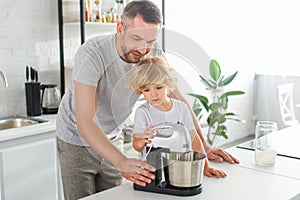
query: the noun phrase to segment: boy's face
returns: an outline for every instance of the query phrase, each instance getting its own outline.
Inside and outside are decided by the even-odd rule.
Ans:
[[[165,85],[153,84],[148,84],[142,89],[142,93],[147,102],[149,102],[153,107],[158,108],[162,108],[166,102],[168,98],[167,96],[168,92],[167,88]]]

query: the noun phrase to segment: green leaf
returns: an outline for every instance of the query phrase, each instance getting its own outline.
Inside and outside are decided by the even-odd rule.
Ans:
[[[230,120],[242,123],[243,123],[247,122],[244,120],[233,117],[234,118],[228,117],[227,116],[227,120]]]
[[[221,125],[217,128],[216,133],[222,134],[220,133],[226,133],[227,129],[228,128],[224,125]]]
[[[214,102],[209,104],[208,98],[201,95],[195,94],[188,94],[196,98],[193,107],[194,112],[199,116],[199,115],[203,116],[201,112],[203,112],[203,107],[205,108],[208,114],[206,121],[207,121],[208,127],[207,140],[210,145],[212,145],[216,136],[220,136],[226,139],[228,138],[227,132],[226,121],[228,120],[232,120],[240,122],[245,122],[244,120],[240,120],[236,114],[232,112],[227,112],[228,106],[229,96],[241,95],[246,93],[242,91],[231,91],[223,93],[224,89],[222,88],[227,85],[233,81],[237,75],[238,71],[227,77],[221,74],[221,68],[216,60],[211,60],[209,68],[211,79],[207,79],[200,75],[201,82],[205,85],[207,90],[211,93],[211,98]]]
[[[221,74],[221,70],[219,65],[217,61],[215,60],[211,60],[210,65],[210,76],[211,76],[213,80],[217,81],[219,78]]]
[[[227,127],[225,125],[221,125],[220,124],[219,129],[227,131]]]
[[[232,112],[228,112],[230,113],[225,113],[226,116],[236,116],[236,114]]]
[[[224,75],[222,75],[222,76],[219,80],[217,84],[219,87],[223,87],[224,86],[224,82],[223,81]]]
[[[228,107],[228,99],[226,94],[225,96],[224,96],[221,98],[220,98],[223,109],[226,110]]]
[[[218,118],[218,123],[221,124],[225,122],[226,120],[226,119],[225,115],[220,115]]]
[[[213,113],[210,113],[207,119],[207,122],[210,127],[214,127],[214,124],[218,121],[219,113],[215,112],[211,112]]]
[[[245,92],[241,91],[228,91],[230,92],[225,92],[225,93],[221,95],[220,99],[222,99],[229,96],[240,95],[245,94]]]
[[[193,108],[194,113],[196,116],[197,118],[199,116],[202,110],[201,108]]]
[[[228,139],[228,135],[226,133],[223,133],[219,135],[222,136],[226,139]]]
[[[199,100],[203,106],[206,110],[208,113],[209,109],[208,102],[208,98],[204,96],[198,94],[188,93],[188,95],[192,96]]]
[[[223,86],[225,86],[229,84],[231,81],[232,83],[232,81],[236,76],[238,72],[235,72],[235,73],[231,75],[224,80],[221,82],[223,82]]]
[[[209,116],[207,120],[209,126],[211,127],[215,124],[217,123],[220,124],[224,123],[226,120],[225,115],[219,112],[217,111],[219,110],[214,110]]]
[[[228,139],[228,136],[226,135],[227,129],[224,129],[220,128],[219,130],[218,128],[214,134],[220,136],[222,136],[226,139]]]
[[[209,105],[209,109],[212,111],[218,110],[218,109],[222,107],[222,104],[217,102],[215,103],[213,103]]]
[[[200,102],[204,102],[204,103],[208,104],[208,98],[202,95],[192,93],[188,93],[188,95],[192,96],[199,100]]]
[[[210,80],[207,80],[207,79],[200,75],[199,76],[201,80],[208,89],[211,88],[216,88],[216,83]]]
[[[216,82],[212,80],[208,80],[211,86],[212,87],[208,88],[209,90],[214,89],[216,89],[218,85],[217,84]]]
[[[202,115],[200,115],[202,111],[202,108],[199,103],[197,99],[195,99],[193,105],[193,107],[192,108],[195,115],[199,120],[201,119]]]

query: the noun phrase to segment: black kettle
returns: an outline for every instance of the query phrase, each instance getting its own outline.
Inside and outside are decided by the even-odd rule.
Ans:
[[[54,84],[42,84],[41,86],[42,94],[41,105],[43,114],[57,114],[59,106],[61,100],[61,96],[59,88]]]

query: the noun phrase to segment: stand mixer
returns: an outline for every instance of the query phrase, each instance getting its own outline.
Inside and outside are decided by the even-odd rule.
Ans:
[[[191,146],[191,141],[189,132],[183,124],[179,122],[177,123],[164,122],[153,126],[152,131],[160,130],[153,136],[155,137],[168,139],[175,136],[175,140],[172,141],[165,145],[149,147],[146,148],[147,152],[145,158],[148,163],[156,167],[156,171],[154,173],[156,177],[153,181],[145,186],[145,187],[134,184],[133,186],[135,190],[165,194],[175,195],[180,196],[189,196],[198,194],[202,192],[202,174],[204,165],[203,162],[205,155],[199,152],[192,151]],[[198,179],[197,183],[180,185],[180,186],[172,184],[170,179],[173,178],[174,172],[169,171],[172,170],[174,171],[174,167],[171,169],[168,165],[177,164],[175,163],[180,160],[180,166],[175,166],[176,170],[182,170],[182,168],[193,168],[193,172],[189,175],[193,175],[192,173],[198,174],[198,178],[201,179],[200,182]],[[182,161],[182,156],[186,157],[186,156],[190,157],[188,161]],[[194,155],[197,155],[197,161],[191,161],[194,157]],[[170,158],[176,156],[176,161],[171,160],[171,164],[170,163]],[[188,163],[190,167],[186,167]],[[176,171],[175,174],[179,174]],[[193,164],[190,162],[194,162]]]

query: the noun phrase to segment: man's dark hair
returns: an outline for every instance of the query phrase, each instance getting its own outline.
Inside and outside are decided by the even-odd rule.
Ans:
[[[125,6],[125,7],[123,11],[122,20],[124,24],[130,23],[132,19],[138,15],[141,15],[143,19],[146,23],[157,24],[162,24],[162,17],[161,12],[157,5],[154,3],[148,0],[135,0],[130,2]]]

